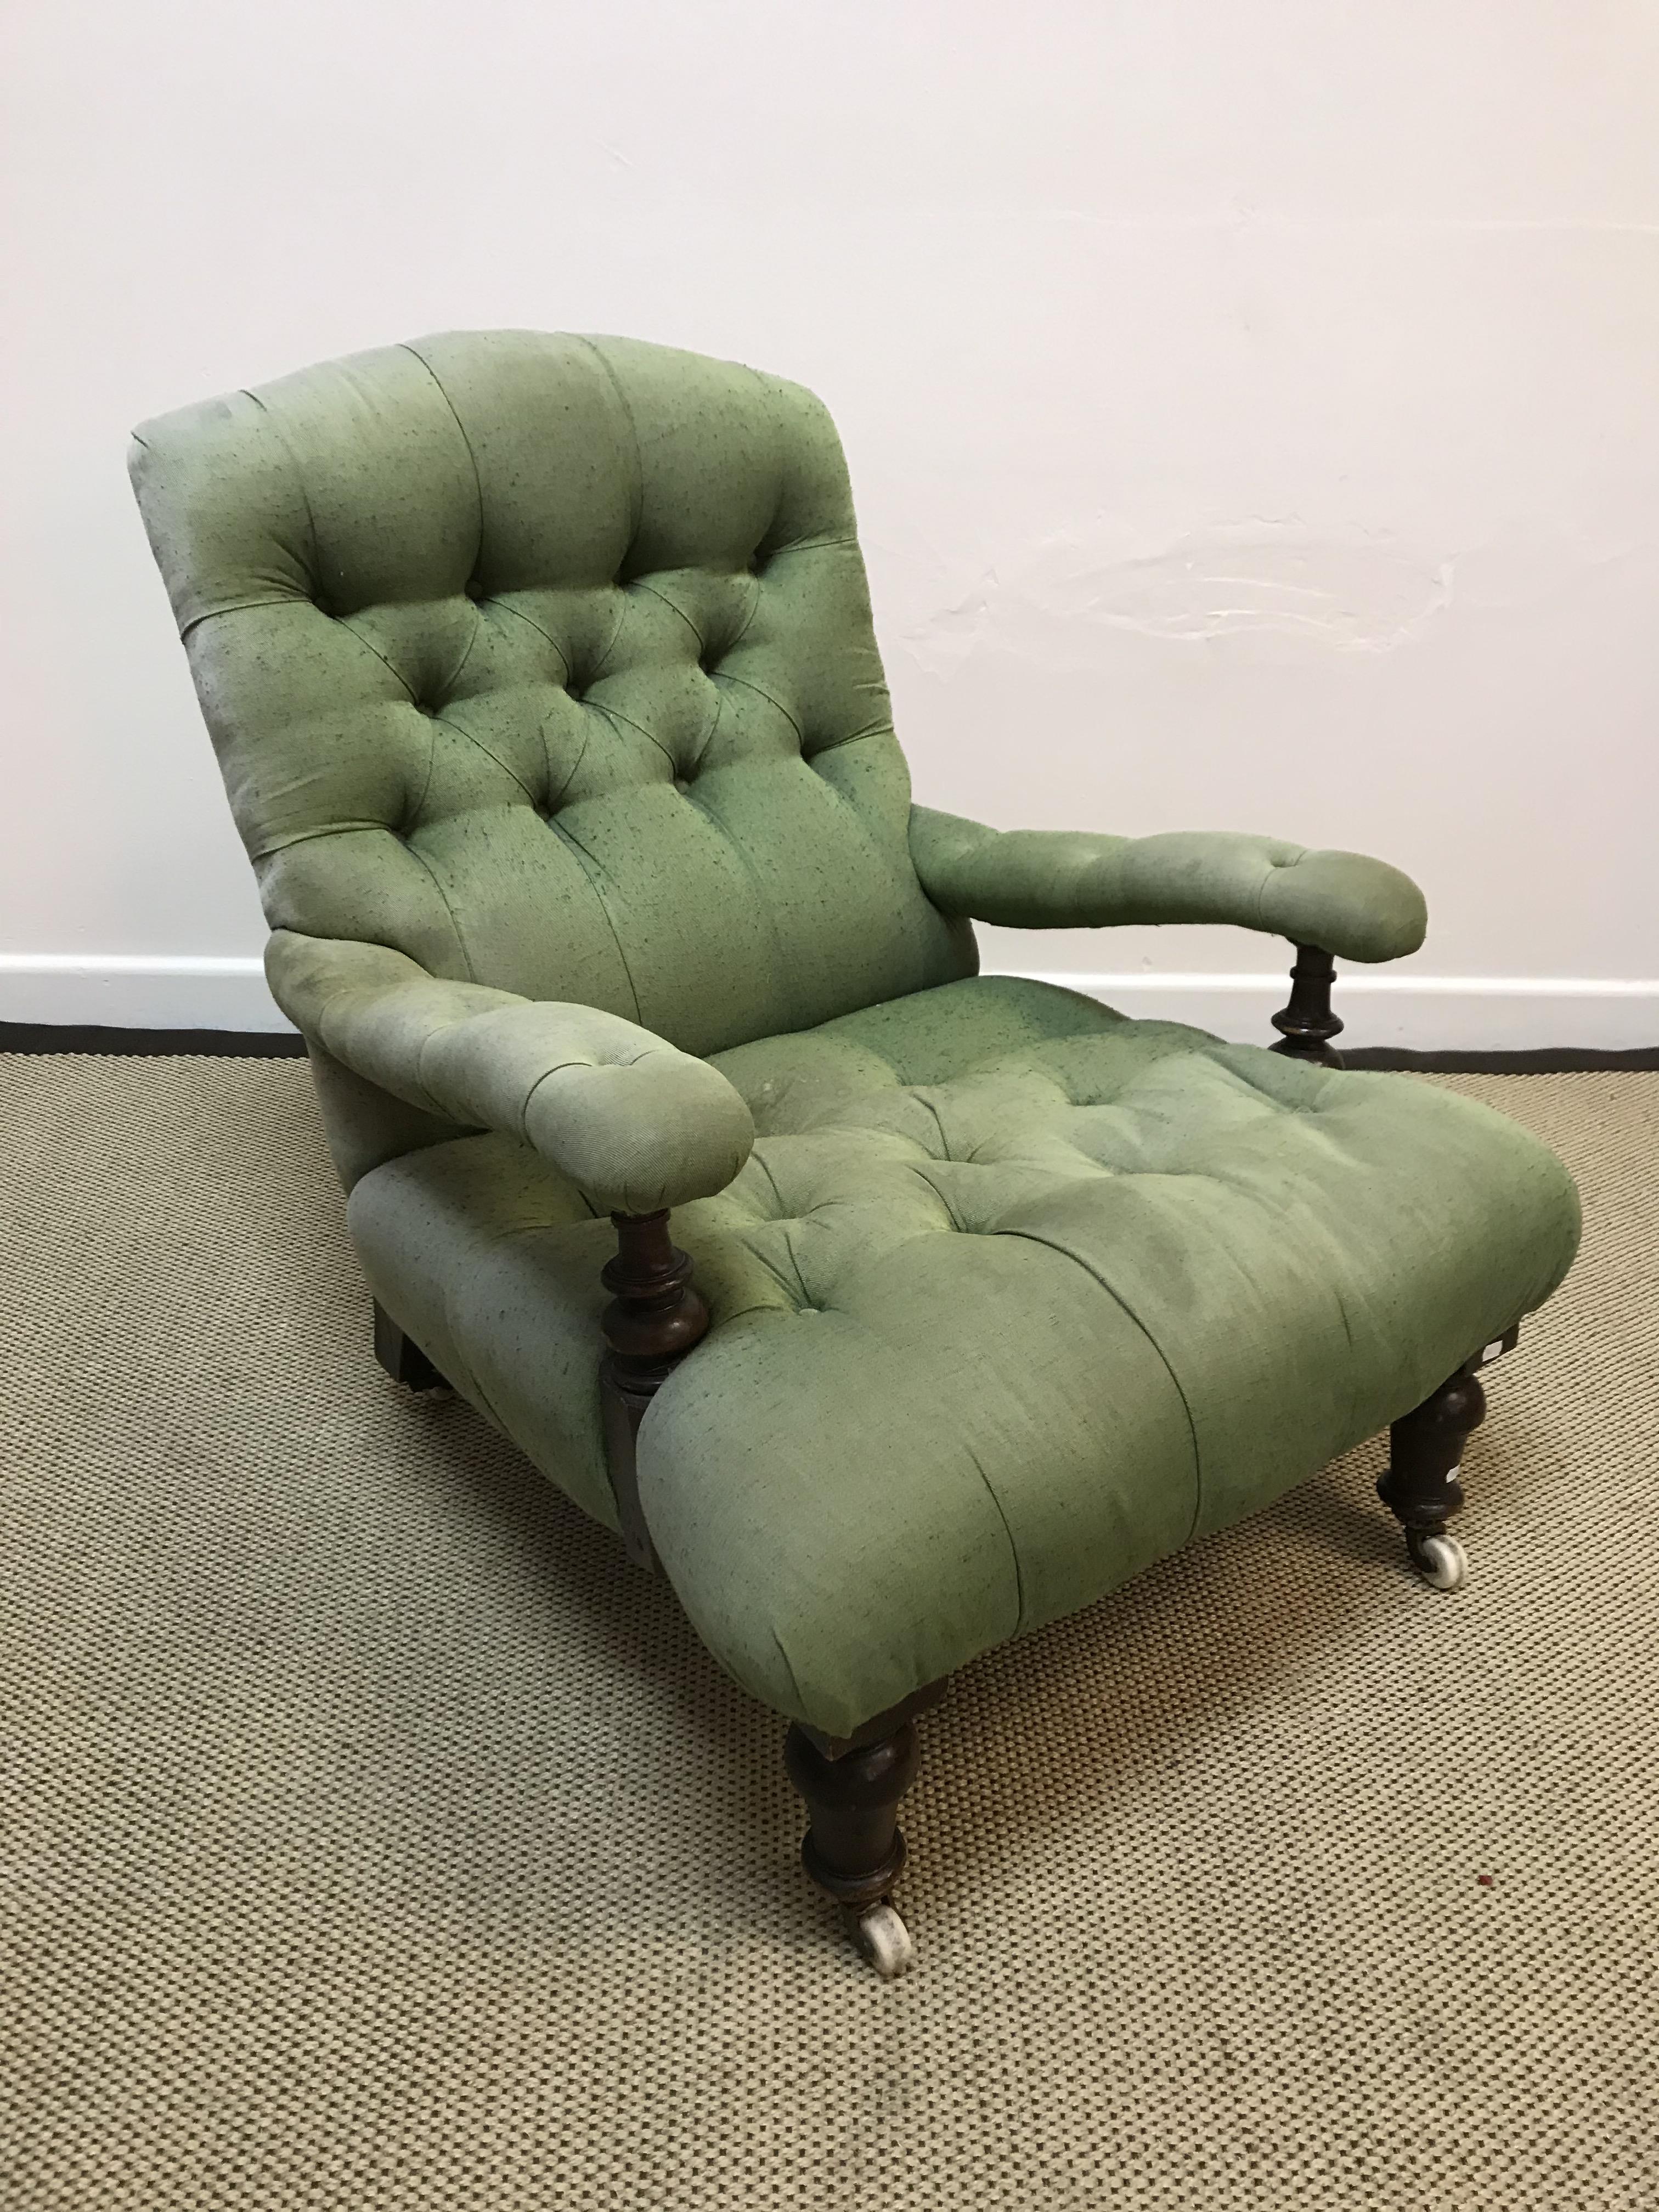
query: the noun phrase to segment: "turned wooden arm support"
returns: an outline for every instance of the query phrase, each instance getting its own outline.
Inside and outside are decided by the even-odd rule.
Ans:
[[[612,1213],[619,1249],[602,1270],[601,1281],[613,1295],[600,1320],[605,1337],[623,1372],[641,1383],[665,1378],[665,1373],[706,1335],[710,1321],[707,1305],[691,1282],[692,1266],[688,1255],[672,1243],[667,1208],[644,1215]]]
[[[1273,1026],[1280,1032],[1280,1040],[1270,1050],[1339,1069],[1345,1064],[1331,1042],[1346,1026],[1331,1009],[1331,989],[1334,976],[1334,961],[1330,952],[1315,945],[1297,945],[1291,970],[1291,989],[1288,1005],[1271,1017]]]
[[[609,1469],[625,1548],[635,1564],[654,1568],[654,1552],[639,1501],[636,1466],[638,1431],[652,1400],[679,1361],[705,1337],[711,1322],[707,1304],[691,1281],[692,1261],[672,1240],[668,1209],[641,1214],[612,1213],[618,1249],[601,1271],[601,1281],[613,1295],[600,1320],[608,1348],[600,1364],[601,1409]]]

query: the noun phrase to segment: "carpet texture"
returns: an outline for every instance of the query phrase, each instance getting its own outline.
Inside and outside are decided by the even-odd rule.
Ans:
[[[907,1981],[877,1981],[793,1863],[801,1821],[780,1767],[780,1726],[716,1674],[674,1607],[459,1402],[412,1400],[380,1376],[304,1065],[275,1060],[0,1059],[7,1224],[0,1273],[7,1409],[0,1431],[0,2190],[18,2208],[1410,2208],[1410,2212],[1560,2212],[1659,2204],[1659,1077],[1633,1073],[1440,1079],[1511,1113],[1559,1149],[1583,1182],[1588,1238],[1569,1285],[1491,1379],[1492,1414],[1466,1459],[1470,1585],[1449,1599],[1419,1588],[1371,1488],[1381,1443],[1072,1620],[975,1664],[926,1721],[902,1901],[921,1956]]]

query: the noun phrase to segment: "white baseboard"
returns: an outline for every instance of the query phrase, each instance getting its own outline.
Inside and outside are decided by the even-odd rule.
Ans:
[[[1334,1004],[1346,1024],[1343,1045],[1426,1050],[1624,1049],[1659,1047],[1659,979],[1441,976],[1339,968]],[[0,954],[0,1020],[57,1025],[285,1032],[291,1029],[269,994],[258,957]],[[1235,1040],[1267,1042],[1273,1036],[1267,1017],[1286,1000],[1286,974],[1025,972],[1094,997],[1133,1017],[1183,1021]]]
[[[1332,1006],[1345,1023],[1340,1048],[1489,1052],[1549,1048],[1613,1050],[1659,1047],[1659,979],[1439,976],[1409,972],[1397,975],[1339,965]],[[1036,978],[1093,996],[1133,1018],[1184,1022],[1234,1041],[1271,1042],[1270,1014],[1285,1004],[1289,981],[1286,974],[1049,973]]]
[[[210,1029],[245,1032],[273,1031],[292,1034],[292,1027],[271,999],[258,957],[0,954],[0,1021],[71,1026],[92,1025],[135,1029]]]

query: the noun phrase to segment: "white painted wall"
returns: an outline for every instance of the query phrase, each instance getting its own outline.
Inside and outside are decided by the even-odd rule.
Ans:
[[[258,1018],[259,914],[123,473],[125,431],[143,416],[326,356],[445,326],[510,325],[625,331],[765,363],[823,392],[848,444],[901,732],[924,799],[1006,824],[1243,827],[1380,852],[1416,873],[1431,896],[1431,943],[1376,989],[1345,994],[1355,1036],[1427,1043],[1659,1042],[1659,14],[1642,0],[1044,0],[1012,10],[1001,0],[65,0],[9,12],[2,38],[6,167],[5,818],[0,827],[0,1018],[246,1024]],[[1108,994],[1258,1035],[1282,955],[1273,940],[1212,930],[986,939],[992,965],[1131,978]]]

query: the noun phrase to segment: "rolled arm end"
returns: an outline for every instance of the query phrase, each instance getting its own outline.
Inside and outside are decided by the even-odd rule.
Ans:
[[[550,1070],[538,1081],[526,1103],[525,1139],[560,1167],[598,1207],[616,1213],[646,1214],[715,1194],[732,1182],[748,1158],[756,1135],[749,1109],[730,1082],[706,1063],[653,1039],[654,1048],[630,1059],[574,1060]]]
[[[266,970],[278,1003],[303,1032],[359,1074],[423,1109],[463,1125],[499,1129],[532,1145],[602,1211],[639,1214],[683,1203],[723,1188],[743,1166],[755,1139],[751,1116],[737,1091],[718,1071],[625,1019],[580,1004],[529,1000],[486,987],[440,980],[388,947],[276,932],[267,948]]]
[[[1419,886],[1401,871],[1370,856],[1339,850],[1307,850],[1294,860],[1274,866],[1261,894],[1262,925],[1297,944],[1313,944],[1350,961],[1374,963],[1400,958],[1417,951],[1425,940],[1427,923],[1426,902]]]

